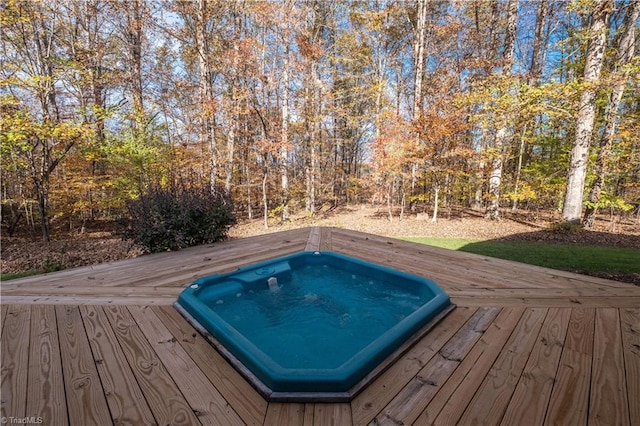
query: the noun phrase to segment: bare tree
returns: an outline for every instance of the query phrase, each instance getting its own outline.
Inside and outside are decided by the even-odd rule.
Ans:
[[[539,0],[537,6],[536,19],[530,66],[528,80],[528,85],[532,87],[539,85],[546,56],[547,36],[545,30],[549,7],[548,0]],[[519,146],[517,163],[515,173],[514,194],[518,194],[523,164],[523,160],[525,148],[525,136],[529,127],[525,124],[521,133]],[[512,203],[512,210],[516,211],[518,203],[518,198],[514,197]]]
[[[22,157],[35,192],[40,219],[42,241],[50,241],[50,231],[49,206],[51,176],[69,150],[76,144],[76,138],[59,138],[53,130],[60,124],[61,114],[55,85],[60,79],[58,66],[59,60],[58,30],[60,25],[60,17],[44,4],[27,2],[17,2],[6,7],[1,38],[3,55],[3,77],[11,77],[14,81],[14,87],[28,94],[31,103],[24,114],[19,110],[25,106],[19,104],[16,96],[11,93],[16,100],[3,108],[1,133],[5,135],[12,131],[13,123],[18,123],[21,131],[13,144],[18,146],[17,153]],[[9,75],[11,68],[20,71]]]
[[[213,97],[213,76],[214,72],[211,65],[209,46],[207,34],[207,24],[209,20],[209,14],[210,6],[208,0],[198,0],[197,5],[197,13],[196,26],[194,34],[195,38],[198,61],[198,76],[200,108],[200,137],[201,141],[209,150],[209,163],[210,167],[209,176],[210,186],[213,192],[217,187],[217,181],[219,173],[219,154],[216,141],[215,122],[215,115]]]
[[[128,72],[126,72],[126,77],[129,91],[132,98],[133,105],[132,118],[132,125],[135,131],[140,132],[144,131],[140,127],[144,121],[143,78],[142,68],[143,62],[143,48],[145,23],[147,7],[146,0],[120,0],[113,4],[115,13],[122,14],[120,18],[122,21],[120,24],[121,34],[125,46]]]

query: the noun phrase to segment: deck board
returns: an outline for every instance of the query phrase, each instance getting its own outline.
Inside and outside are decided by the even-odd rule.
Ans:
[[[551,308],[548,313],[539,336],[531,353],[501,423],[505,425],[510,425],[526,418],[530,426],[543,425],[547,408],[567,331],[571,310],[566,308]]]
[[[593,351],[594,331],[595,309],[573,309],[571,316],[563,350],[545,421],[545,424],[554,425],[560,425],[587,424],[589,396],[591,378],[591,368]]]
[[[475,331],[481,333],[480,338],[469,353],[464,357],[456,369],[439,388],[434,397],[426,404],[421,404],[422,412],[417,419],[415,424],[433,424],[440,413],[453,395],[458,395],[458,388],[467,378],[472,369],[476,371],[486,364],[483,360],[483,357],[492,357],[491,351],[486,352],[488,346],[486,342],[490,341],[497,347],[501,347],[506,341],[509,336],[510,329],[506,329],[501,326],[511,321],[515,321],[515,317],[509,319],[510,316],[519,313],[508,310],[496,309],[496,315],[494,319],[491,323],[475,327]],[[467,381],[472,383],[473,379]],[[443,422],[444,415],[440,421]],[[502,315],[499,319],[497,315]],[[472,394],[466,398],[471,398]]]
[[[117,338],[104,312],[100,306],[81,306],[80,308],[84,321],[85,328],[96,364],[113,421],[120,424],[152,424],[155,420],[149,407],[121,348],[117,341]]]
[[[350,404],[344,403],[331,404],[323,403],[316,403],[313,407],[313,424],[317,426],[340,426],[352,424],[352,416]]]
[[[534,345],[547,312],[547,308],[532,308],[527,310],[514,330],[508,342],[482,383],[476,394],[462,416],[461,423],[474,423],[499,424],[517,384],[518,377],[522,371]]]
[[[67,410],[60,410],[59,407],[66,407],[66,399],[62,366],[62,358],[59,341],[55,307],[51,305],[37,305],[31,307],[31,317],[30,322],[31,326],[30,347],[28,366],[28,389],[26,413],[31,416],[47,419],[52,424],[68,424]]]
[[[107,404],[106,399],[97,370],[95,361],[92,355],[88,339],[82,321],[79,306],[64,306],[58,305],[56,309],[58,328],[69,420],[70,424],[75,425],[102,424],[110,423],[112,419]]]
[[[640,424],[640,288],[617,282],[443,249],[337,228],[315,228],[292,230],[104,264],[3,282],[0,312],[2,395],[2,415],[8,417],[41,416],[44,424],[157,424],[161,425],[234,424],[264,425],[465,424],[541,425]],[[434,279],[450,294],[457,307],[348,403],[278,403],[266,401],[172,306],[181,290],[196,277],[230,271],[246,265],[302,250],[336,251]]]
[[[173,335],[159,319],[150,307],[130,306],[129,310],[140,328],[156,352],[159,359],[165,366],[199,420],[204,425],[218,425],[222,424],[239,425],[244,424],[235,411],[227,404],[225,399],[207,378],[198,366],[181,346]]]
[[[342,232],[333,238],[333,246],[339,251],[349,251],[365,258],[374,257],[380,262],[412,272],[431,276],[443,286],[450,289],[479,290],[489,293],[493,290],[505,288],[542,289],[577,289],[585,283],[594,283],[598,286],[582,288],[586,292],[593,290],[597,296],[616,295],[616,289],[628,289],[630,285],[592,277],[588,277],[561,271],[551,270],[533,265],[524,265],[516,262],[445,249],[398,240],[390,241],[381,237],[347,231]]]
[[[444,393],[447,398],[432,423],[438,425],[452,425],[457,423],[496,360],[500,355],[513,331],[525,312],[524,308],[503,309],[456,371],[456,372],[444,386],[448,389]],[[435,416],[436,410],[429,414],[431,410],[428,406],[418,421],[424,421],[425,416],[431,415]]]
[[[613,424],[623,426],[629,425],[629,416],[625,368],[618,310],[613,308],[603,308],[596,311],[595,323],[591,389],[589,407],[589,424],[600,425]]]
[[[473,314],[475,309],[459,308],[450,313],[446,319],[429,332],[429,338],[421,340],[400,359],[387,370],[375,381],[366,388],[352,401],[353,418],[355,424],[366,424],[375,418],[378,414],[395,396],[405,386],[411,381],[422,368],[467,321]]]
[[[333,249],[332,238],[332,229],[330,228],[321,228],[321,235],[320,246],[319,250],[324,251],[330,251]]]
[[[2,332],[5,322],[6,314],[8,309],[7,309],[6,305],[4,305],[0,304],[0,334],[1,336]]]
[[[174,382],[167,370],[138,326],[126,306],[109,306],[104,308],[105,313],[114,331],[129,365],[158,424],[193,425],[201,424]]]
[[[304,406],[304,414],[302,426],[312,426],[314,425],[315,403],[305,403]]]
[[[2,358],[1,379],[1,393],[2,397],[1,414],[3,418],[12,417],[24,417],[26,412],[29,343],[31,310],[29,306],[19,305],[13,305],[8,307],[5,321],[0,342]]]
[[[179,344],[185,349],[207,377],[225,397],[230,406],[234,409],[246,424],[255,425],[263,423],[267,407],[267,403],[257,391],[229,364],[223,358],[201,335],[197,333],[173,307],[158,307],[153,309],[158,317],[176,339]]]
[[[320,250],[321,234],[321,228],[314,228],[309,232],[309,236],[305,247],[305,251],[316,251]]]
[[[428,404],[451,374],[455,370],[482,335],[486,324],[494,320],[500,309],[479,309],[474,314],[460,329],[393,399],[381,414],[376,417],[375,423],[380,424],[390,423],[395,424],[412,424],[422,412],[423,404]]]
[[[640,308],[634,309],[620,309],[621,325],[624,349],[625,368],[627,380],[627,389],[629,405],[630,425],[640,425]]]
[[[268,404],[264,425],[300,425],[305,423],[305,403],[275,403],[273,402]],[[314,404],[310,406],[312,408]]]

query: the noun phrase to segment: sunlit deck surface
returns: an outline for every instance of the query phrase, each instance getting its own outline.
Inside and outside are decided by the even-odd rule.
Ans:
[[[11,281],[2,284],[1,334],[2,370],[2,417],[41,416],[44,425],[144,424],[173,425],[289,424],[296,425],[389,424],[640,425],[640,288],[631,285],[334,228],[308,228],[242,239]],[[459,306],[350,403],[268,403],[172,308],[179,292],[197,277],[234,270],[241,266],[307,249],[336,251],[434,279]]]

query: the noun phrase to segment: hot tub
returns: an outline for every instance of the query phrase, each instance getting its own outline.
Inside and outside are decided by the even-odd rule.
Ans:
[[[446,293],[431,280],[332,252],[302,252],[241,268],[229,274],[208,276],[197,280],[180,294],[175,307],[216,346],[219,351],[269,400],[292,401],[348,401],[391,362],[427,331],[430,326],[453,308]]]

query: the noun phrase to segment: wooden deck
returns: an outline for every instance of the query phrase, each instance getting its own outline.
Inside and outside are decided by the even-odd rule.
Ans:
[[[16,280],[2,284],[1,327],[1,385],[2,415],[8,425],[29,416],[45,425],[104,425],[286,424],[297,425],[401,424],[606,425],[640,425],[640,288],[631,285],[334,228],[308,228],[255,237]],[[268,403],[171,307],[182,288],[198,277],[233,270],[237,267],[305,249],[310,250],[333,250],[435,279],[450,295],[458,307],[350,403]]]

